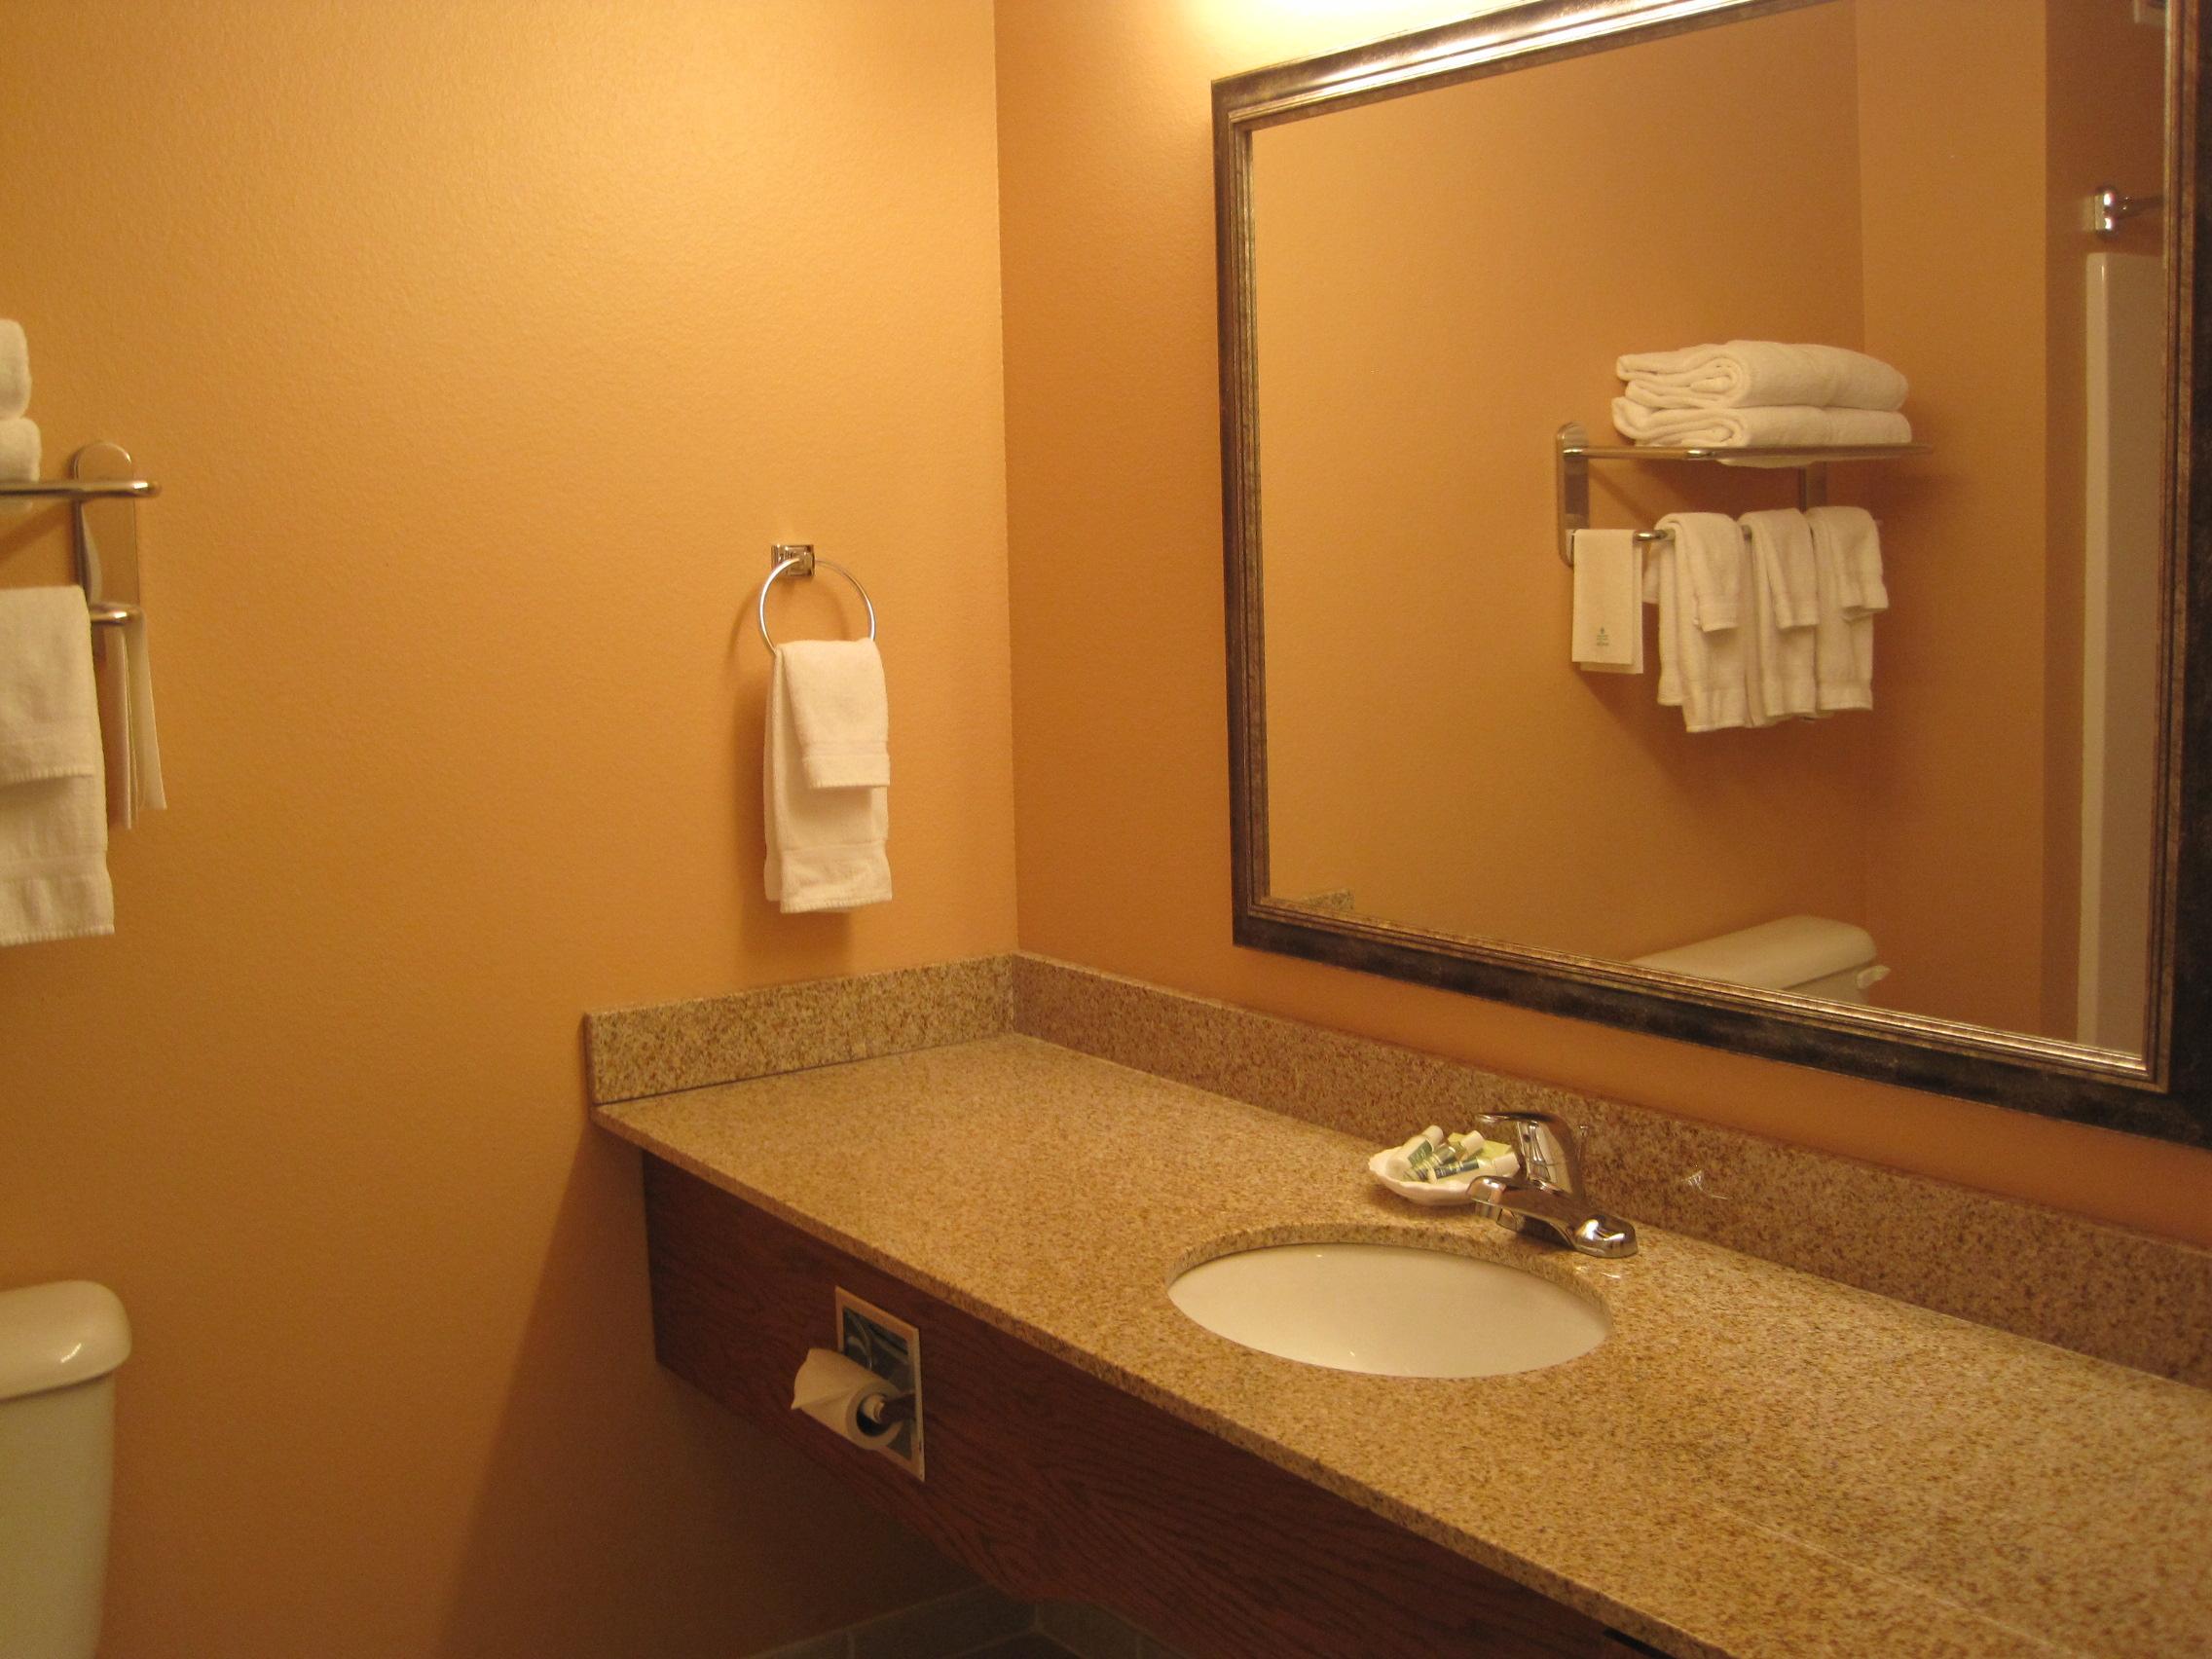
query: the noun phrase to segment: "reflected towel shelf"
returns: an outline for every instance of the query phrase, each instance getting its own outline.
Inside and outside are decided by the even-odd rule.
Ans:
[[[82,500],[106,498],[147,498],[159,496],[161,487],[157,482],[141,479],[44,479],[34,480],[0,481],[0,498],[32,499]]]
[[[1722,447],[1602,446],[1575,444],[1562,453],[1584,460],[1624,460],[1677,461],[1712,461],[1748,466],[1793,467],[1839,461],[1896,459],[1932,453],[1933,446],[1925,441],[1897,444],[1851,446],[1746,446]]]
[[[1879,445],[1685,447],[1590,444],[1585,427],[1572,422],[1563,424],[1555,435],[1559,555],[1571,568],[1573,532],[1590,528],[1588,462],[1595,461],[1707,462],[1750,468],[1796,469],[1799,473],[1799,505],[1806,508],[1825,503],[1827,463],[1900,459],[1928,455],[1934,447],[1925,441]],[[1638,532],[1639,541],[1665,540],[1666,532]]]

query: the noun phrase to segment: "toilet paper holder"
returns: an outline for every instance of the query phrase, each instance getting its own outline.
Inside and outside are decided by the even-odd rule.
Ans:
[[[924,1474],[920,1332],[913,1325],[840,1287],[834,1287],[832,1346],[826,1349],[808,1349],[794,1386],[793,1406],[856,1445],[891,1458],[920,1480]]]

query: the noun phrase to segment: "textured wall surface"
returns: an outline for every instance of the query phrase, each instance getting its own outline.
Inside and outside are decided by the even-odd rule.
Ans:
[[[1565,951],[1625,959],[1799,912],[1863,922],[1867,900],[1867,758],[1879,716],[1698,735],[1655,698],[1659,623],[1645,610],[1650,661],[1641,677],[1580,672],[1567,654],[1573,579],[1558,558],[1552,433],[1569,419],[1606,445],[1621,352],[1736,335],[1862,344],[1859,162],[1852,6],[1834,3],[1268,128],[1254,138],[1259,433],[1264,545],[1271,877],[1286,898],[1348,889],[1362,914]],[[1595,521],[1646,528],[1670,510],[1729,511],[1795,504],[1795,474],[1705,466],[1592,465]],[[1695,85],[1708,116],[1624,168],[1671,89]],[[1787,81],[1799,91],[1777,110],[1767,89]]]
[[[12,0],[0,115],[0,313],[26,323],[53,463],[94,435],[128,443],[166,493],[144,510],[147,596],[172,810],[117,840],[118,937],[0,951],[0,1284],[90,1275],[129,1304],[138,1347],[122,1376],[112,1659],[451,1654],[727,1659],[958,1583],[935,1558],[655,1369],[650,1352],[635,1154],[586,1126],[576,1027],[582,1010],[1004,950],[1014,937],[991,28],[985,0],[657,4]],[[772,540],[808,537],[863,575],[881,610],[895,724],[894,903],[850,917],[780,917],[760,898],[757,734],[765,660],[749,610]],[[53,572],[54,515],[0,532],[0,581]],[[850,622],[828,583],[777,603],[793,634]]]
[[[1528,1012],[1232,947],[1208,83],[1216,77],[1445,18],[1468,8],[1444,4],[1251,6],[1233,0],[1136,0],[1097,7],[1000,0],[997,24],[1021,933],[1025,948],[1538,1079],[2178,1236],[2212,1243],[2212,1155]]]

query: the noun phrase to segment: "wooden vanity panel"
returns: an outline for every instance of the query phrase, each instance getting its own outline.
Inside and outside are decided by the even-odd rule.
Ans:
[[[787,1439],[1003,1590],[1024,1600],[1080,1600],[1110,1607],[1199,1659],[1506,1659],[1621,1655],[1602,1625],[1448,1551],[840,1252],[660,1159],[643,1161],[656,1350],[661,1363],[721,1403]],[[789,1409],[793,1380],[808,1346],[833,1346],[832,1288],[839,1284],[920,1328],[926,1483]]]

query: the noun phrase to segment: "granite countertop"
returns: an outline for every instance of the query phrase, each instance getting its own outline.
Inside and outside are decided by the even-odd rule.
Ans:
[[[2212,1655],[2212,1393],[1918,1309],[1646,1226],[1637,1257],[1602,1263],[1519,1237],[1462,1212],[1420,1210],[1375,1188],[1363,1167],[1370,1148],[1346,1135],[1023,1037],[1006,1036],[601,1107],[594,1118],[614,1133],[981,1318],[1542,1593],[1679,1655]],[[1163,1293],[1181,1268],[1235,1247],[1324,1237],[1417,1242],[1508,1262],[1579,1288],[1608,1308],[1614,1334],[1591,1354],[1546,1371],[1460,1381],[1385,1379],[1324,1370],[1244,1349],[1186,1319]],[[1408,1457],[1406,1425],[1419,1420],[1482,1430],[1495,1456]],[[857,1143],[888,1153],[857,1163],[832,1152]]]

